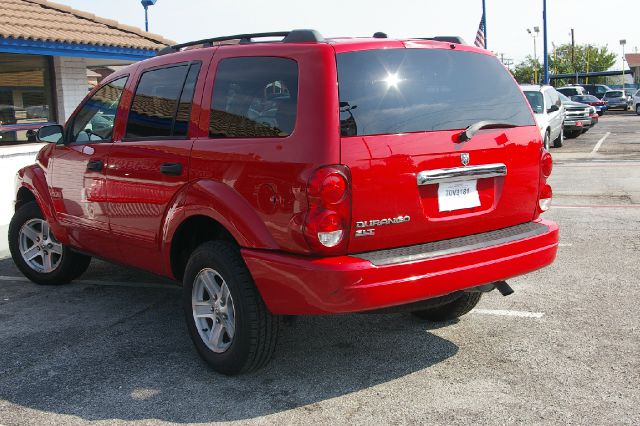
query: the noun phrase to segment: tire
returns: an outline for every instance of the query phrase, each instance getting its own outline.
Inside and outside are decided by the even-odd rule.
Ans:
[[[640,104],[637,104],[636,107],[636,114],[639,115],[640,115]]]
[[[564,140],[564,129],[561,129],[561,130],[558,136],[554,141],[553,147],[554,146],[555,148],[559,148],[563,146]]]
[[[92,257],[77,253],[56,241],[39,207],[34,200],[25,204],[18,209],[11,220],[9,227],[9,246],[12,258],[17,267],[25,276],[36,284],[45,285],[58,285],[68,283],[83,274],[88,269]]]
[[[580,130],[576,130],[578,131],[567,131],[565,135],[566,138],[575,138],[579,136],[583,132]]]
[[[266,365],[272,357],[275,350],[280,324],[280,317],[272,315],[267,309],[241,256],[238,248],[231,243],[220,241],[211,241],[202,244],[192,253],[187,264],[183,281],[183,308],[189,333],[198,353],[215,371],[227,375],[232,375],[254,371]]]
[[[477,305],[481,298],[482,293],[478,292],[469,292],[463,294],[451,302],[432,308],[412,312],[413,315],[419,318],[435,322],[451,320],[458,318],[468,313]]]
[[[550,147],[550,132],[546,130],[545,135],[543,141],[543,143],[544,149],[548,151]]]

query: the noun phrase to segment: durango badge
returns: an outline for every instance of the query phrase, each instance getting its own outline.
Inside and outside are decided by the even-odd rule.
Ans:
[[[375,229],[372,229],[372,227],[408,222],[412,219],[407,215],[401,215],[396,217],[392,218],[375,219],[363,221],[356,221],[356,228],[371,228],[369,229],[357,229],[355,235],[357,237],[371,236],[375,235]]]

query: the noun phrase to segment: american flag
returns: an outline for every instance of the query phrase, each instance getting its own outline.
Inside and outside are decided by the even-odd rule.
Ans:
[[[477,31],[474,44],[478,47],[482,48],[486,48],[485,43],[485,18],[484,14],[483,14]]]

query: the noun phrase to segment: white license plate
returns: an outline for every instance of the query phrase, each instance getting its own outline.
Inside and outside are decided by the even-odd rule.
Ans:
[[[438,187],[438,195],[439,211],[441,212],[457,210],[476,207],[480,206],[479,194],[477,190],[477,180],[464,181],[447,183],[440,183]]]

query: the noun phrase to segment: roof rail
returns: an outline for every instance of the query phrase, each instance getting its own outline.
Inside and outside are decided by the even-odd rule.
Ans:
[[[458,36],[434,36],[436,37],[423,38],[419,38],[425,40],[430,40],[444,42],[459,44],[466,44],[466,43],[462,37]]]
[[[252,43],[254,38],[283,37],[282,42],[289,43],[314,42],[324,42],[323,36],[315,30],[305,29],[297,29],[292,31],[278,32],[249,33],[203,39],[169,46],[159,51],[157,56],[163,55],[176,52],[185,47],[200,45],[204,47],[209,47],[216,43],[233,40],[239,40],[239,44],[245,44]]]

